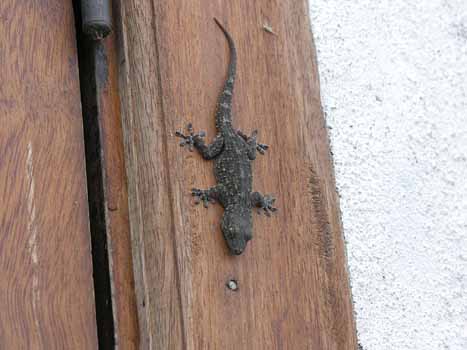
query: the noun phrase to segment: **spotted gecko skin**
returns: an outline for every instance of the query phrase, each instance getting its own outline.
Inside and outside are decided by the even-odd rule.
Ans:
[[[216,23],[225,35],[230,51],[230,60],[226,82],[218,100],[215,120],[216,122],[217,135],[211,144],[206,145],[204,140],[205,132],[194,133],[192,125],[188,124],[188,136],[176,131],[176,136],[182,138],[180,146],[188,146],[189,150],[197,149],[204,159],[214,161],[214,173],[217,181],[217,185],[206,190],[193,188],[192,193],[197,203],[203,202],[206,208],[210,202],[219,202],[224,209],[221,225],[222,232],[230,252],[235,255],[241,255],[246,247],[248,241],[252,239],[253,224],[252,211],[255,207],[264,211],[267,216],[278,209],[274,207],[275,198],[271,195],[262,195],[261,193],[252,191],[252,168],[251,163],[256,157],[256,151],[263,155],[269,146],[257,142],[257,133],[255,129],[250,137],[232,127],[232,100],[236,73],[237,55],[233,39],[220,23],[215,19]]]

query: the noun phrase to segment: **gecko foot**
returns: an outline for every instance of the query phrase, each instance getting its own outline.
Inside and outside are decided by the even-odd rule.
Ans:
[[[270,217],[273,212],[277,211],[277,208],[273,206],[276,199],[276,198],[270,195],[265,195],[263,198],[262,204],[260,207],[264,212],[266,216]],[[259,213],[261,213],[260,210]]]
[[[258,208],[258,215],[259,213],[260,215],[261,211],[264,211],[265,215],[269,217],[274,212],[278,210],[275,206],[274,208],[274,203],[276,199],[274,196],[270,195],[262,195],[258,192],[253,192],[252,195],[252,204],[256,207]]]
[[[191,191],[193,197],[195,197],[195,204],[199,204],[202,201],[205,208],[208,208],[209,203],[215,203],[215,199],[211,196],[210,190],[203,190],[195,188],[194,187]]]
[[[267,144],[257,143],[256,148],[256,149],[260,154],[264,155],[266,151],[269,147]]]
[[[267,144],[259,143],[257,141],[258,130],[254,130],[250,136],[248,136],[241,131],[237,129],[237,134],[247,142],[247,144],[253,147],[253,151],[255,150],[259,152],[262,155],[264,155],[266,151],[269,147]]]
[[[195,143],[195,139],[200,138],[204,138],[206,134],[205,133],[204,131],[200,131],[199,133],[195,134],[191,123],[190,122],[187,126],[188,135],[183,134],[182,132],[178,131],[175,132],[175,136],[182,138],[182,142],[181,140],[180,145],[182,147],[188,146],[190,152],[194,150],[193,149]]]

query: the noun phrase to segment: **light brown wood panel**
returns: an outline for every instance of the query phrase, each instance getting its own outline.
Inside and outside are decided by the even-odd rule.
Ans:
[[[0,264],[0,349],[96,349],[97,345],[85,168],[77,57],[75,43],[74,20],[71,1],[53,0],[35,1],[11,0],[0,3]]]
[[[135,270],[142,349],[356,349],[356,340],[344,247],[327,134],[320,104],[319,83],[306,1],[280,0],[200,0],[184,1],[128,0],[121,3],[121,86],[130,204],[130,218],[134,248]],[[173,133],[192,121],[196,130],[207,130],[209,137],[215,136],[214,113],[219,92],[224,83],[228,61],[228,51],[225,39],[212,19],[217,16],[234,38],[238,52],[238,73],[234,101],[234,126],[248,132],[258,128],[260,141],[272,146],[265,156],[259,156],[254,163],[254,190],[277,194],[279,211],[271,218],[254,216],[254,237],[242,256],[230,256],[220,231],[221,207],[194,206],[190,191],[192,187],[206,188],[214,185],[213,164],[179,146]],[[238,280],[239,290],[234,292],[225,287],[230,278]],[[271,27],[275,34],[264,30],[264,25]]]

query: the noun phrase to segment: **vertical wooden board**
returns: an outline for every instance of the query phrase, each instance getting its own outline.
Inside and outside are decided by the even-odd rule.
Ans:
[[[0,184],[0,349],[97,349],[93,288],[81,111],[73,15],[71,1],[50,0],[40,1],[13,0],[0,2]]]
[[[157,53],[154,34],[151,29],[155,19],[153,4],[147,1],[121,1],[121,20],[119,37],[122,49],[120,53],[120,79],[126,160],[128,184],[130,223],[131,227],[139,326],[141,330],[140,337],[140,348],[145,349],[178,349],[185,348],[185,340],[180,299],[179,283],[171,201],[169,188],[170,184],[166,167],[167,157],[165,128],[163,119],[154,117],[161,114],[161,93],[158,83]]]
[[[118,61],[115,35],[111,34],[106,39],[104,44],[96,44],[95,58],[96,66],[95,77],[97,85],[98,101],[98,112],[104,191],[106,226],[109,254],[115,337],[115,342],[118,349],[122,350],[139,349],[139,336],[132,256],[128,206],[128,195],[124,157],[122,125],[118,87]]]
[[[320,106],[319,85],[306,1],[248,1],[203,0],[162,2],[150,0],[129,0],[122,3],[122,66],[121,83],[132,228],[143,348],[238,349],[356,349],[356,339],[338,206],[326,129]],[[192,187],[207,188],[213,185],[212,164],[179,147],[173,133],[192,121],[197,130],[206,130],[211,137],[215,135],[214,122],[215,102],[225,79],[228,57],[225,39],[213,21],[215,16],[224,24],[235,40],[238,52],[238,75],[234,100],[234,125],[247,132],[259,128],[260,141],[272,146],[267,154],[254,162],[254,188],[264,193],[276,193],[279,212],[272,218],[254,217],[254,237],[243,255],[235,257],[228,254],[219,226],[222,210],[215,206],[208,209],[194,206],[190,191]],[[233,293],[225,285],[231,278],[239,282],[239,290]],[[263,25],[271,26],[275,34],[265,31]]]

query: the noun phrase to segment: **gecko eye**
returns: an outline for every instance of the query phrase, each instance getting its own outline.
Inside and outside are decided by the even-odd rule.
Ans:
[[[235,239],[233,238],[235,237],[233,229],[229,228],[228,232],[227,230],[227,235],[226,233],[227,238],[231,239]]]

